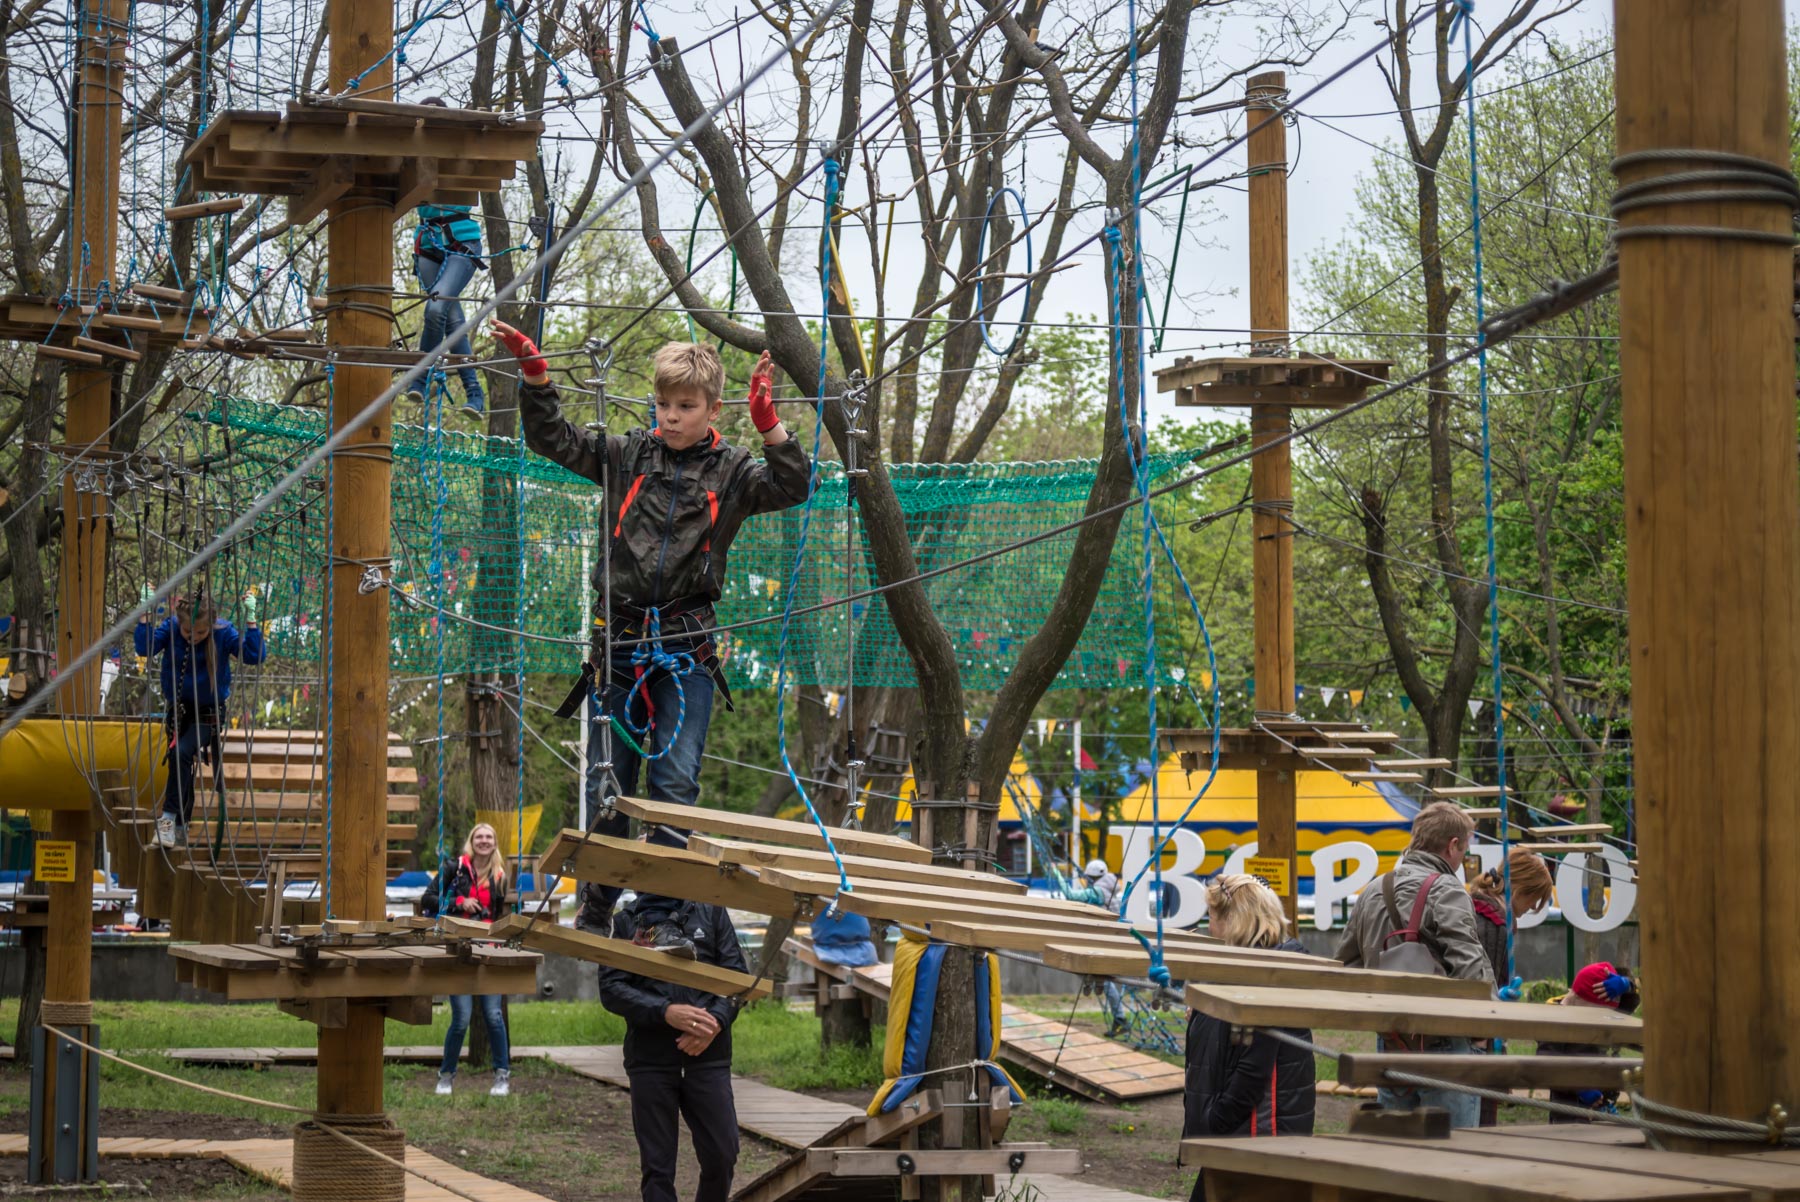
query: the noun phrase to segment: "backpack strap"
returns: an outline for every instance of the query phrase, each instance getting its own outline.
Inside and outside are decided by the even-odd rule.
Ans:
[[[1411,921],[1407,929],[1411,941],[1418,941],[1421,936],[1421,927],[1430,888],[1444,874],[1432,873],[1423,882],[1416,897],[1411,917]]]
[[[1393,928],[1383,941],[1383,945],[1399,938],[1405,942],[1432,942],[1423,938],[1421,926],[1430,887],[1443,874],[1431,873],[1423,882],[1413,905],[1410,923],[1403,924],[1395,896],[1395,874],[1391,872],[1382,879],[1382,897]]]

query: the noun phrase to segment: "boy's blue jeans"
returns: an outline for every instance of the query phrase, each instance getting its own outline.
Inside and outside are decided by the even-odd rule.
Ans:
[[[416,254],[412,265],[423,291],[432,295],[425,305],[419,347],[421,352],[431,351],[441,343],[449,332],[464,323],[465,314],[458,298],[472,279],[475,271],[474,260],[466,255],[446,252],[442,264]],[[471,367],[457,369],[467,398],[484,395],[477,370]],[[473,355],[470,338],[465,334],[451,345],[450,353]]]
[[[613,651],[613,669],[597,714],[592,697],[589,704],[588,768],[585,786],[590,813],[597,812],[605,796],[605,764],[611,716],[619,716],[634,741],[654,758],[641,757],[615,728],[610,731],[612,771],[623,794],[635,796],[641,774],[647,776],[647,799],[692,806],[698,802],[701,762],[714,702],[714,682],[701,667],[682,677],[649,668],[642,687],[636,687],[636,668],[631,662],[632,647],[619,647]],[[640,892],[637,923],[642,930],[671,917],[680,901]],[[617,813],[593,823],[593,832],[619,838],[628,837],[629,819]],[[660,826],[650,828],[649,842],[669,847],[681,847],[684,841]],[[663,647],[672,654],[692,653],[697,645],[693,639],[665,638]],[[602,903],[609,911],[622,891],[614,886],[600,888]]]
[[[216,711],[172,711],[167,723],[170,736],[168,767],[162,811],[184,827],[191,821],[197,797],[199,770],[202,763],[215,760],[219,753],[220,719]]]
[[[483,1019],[489,1036],[493,1067],[497,1070],[510,1070],[510,1043],[502,1006],[502,998],[498,995],[451,995],[448,1000],[450,1005],[450,1021],[440,1072],[454,1074],[457,1069],[465,1037],[471,1021],[474,1001],[480,1000]]]

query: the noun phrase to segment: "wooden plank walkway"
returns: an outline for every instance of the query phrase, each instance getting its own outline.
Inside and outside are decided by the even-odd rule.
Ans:
[[[224,1159],[245,1172],[284,1188],[291,1187],[293,1141],[282,1139],[219,1140],[193,1139],[151,1139],[124,1137],[101,1137],[98,1142],[101,1158],[142,1159],[186,1158]],[[503,1182],[479,1176],[410,1146],[405,1151],[406,1165],[482,1202],[551,1202],[543,1196]],[[462,1202],[460,1196],[410,1173],[406,1179],[406,1202]],[[28,1149],[28,1135],[0,1135],[0,1155],[25,1155]]]
[[[1000,1060],[1023,1068],[1083,1097],[1111,1104],[1179,1093],[1184,1089],[1184,1069],[1098,1035],[1002,1002]],[[880,964],[850,969],[824,963],[801,940],[791,940],[789,945],[803,962],[878,999],[888,1000],[893,965]]]

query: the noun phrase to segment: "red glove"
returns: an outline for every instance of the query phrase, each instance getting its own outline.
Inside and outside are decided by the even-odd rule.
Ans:
[[[533,378],[548,375],[548,365],[534,341],[525,333],[509,327],[494,329],[494,336],[517,358],[524,377]]]
[[[758,432],[766,433],[779,424],[780,420],[771,396],[773,368],[769,355],[765,352],[759,360],[752,374],[748,397],[749,414]]]

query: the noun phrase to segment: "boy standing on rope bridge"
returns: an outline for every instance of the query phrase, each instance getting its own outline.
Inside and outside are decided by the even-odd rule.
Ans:
[[[709,631],[716,625],[714,604],[722,594],[730,544],[746,517],[802,504],[810,488],[810,457],[779,421],[771,395],[773,368],[765,351],[753,371],[749,393],[750,417],[763,438],[764,459],[725,442],[712,425],[721,412],[724,372],[715,348],[697,343],[668,343],[654,355],[655,428],[616,435],[590,433],[562,417],[546,362],[528,335],[495,320],[491,332],[519,360],[523,382],[519,411],[529,448],[602,486],[607,550],[594,570],[596,647],[579,686],[559,714],[572,717],[582,698],[589,699],[590,748],[612,747],[610,768],[622,793],[635,793],[640,770],[646,770],[649,799],[694,806],[699,796],[699,773],[716,685],[730,709],[730,698]],[[674,920],[680,901],[641,893],[636,906],[635,943],[685,957],[695,956],[693,942]],[[591,891],[581,919],[583,927],[607,934],[619,888]],[[585,783],[589,807],[599,811],[608,764],[596,762]],[[595,825],[598,834],[624,836],[628,820],[614,812]],[[615,643],[604,680],[596,683],[608,620]],[[650,831],[650,842],[679,847],[685,837],[660,826]]]
[[[163,655],[159,679],[166,706],[164,721],[169,736],[165,798],[156,822],[155,845],[168,848],[185,847],[195,801],[197,768],[203,755],[218,766],[221,710],[231,691],[231,657],[236,656],[248,666],[263,663],[266,652],[261,630],[252,618],[241,636],[231,622],[218,617],[210,595],[202,588],[176,600],[174,615],[152,628],[147,616],[134,629],[134,645],[139,656]]]

